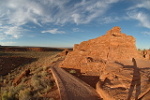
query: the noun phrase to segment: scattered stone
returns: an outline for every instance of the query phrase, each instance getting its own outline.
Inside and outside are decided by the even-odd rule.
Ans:
[[[19,76],[15,78],[13,82],[16,87],[22,80],[22,79],[30,74],[30,69],[26,69],[26,70],[22,72]]]

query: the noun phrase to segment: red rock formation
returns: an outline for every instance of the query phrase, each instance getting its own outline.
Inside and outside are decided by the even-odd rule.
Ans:
[[[82,72],[84,72],[92,70],[99,71],[101,70],[100,66],[103,66],[106,62],[107,61],[112,61],[126,59],[130,59],[139,57],[138,54],[135,44],[135,39],[133,36],[129,36],[123,33],[121,33],[121,31],[120,27],[116,26],[117,27],[114,27],[110,30],[104,35],[96,38],[95,39],[91,39],[87,41],[84,41],[79,44],[75,44],[73,50],[73,52],[70,52],[65,59],[60,65],[60,67],[65,67],[81,69]]]
[[[96,86],[98,93],[102,96],[104,100],[134,100],[149,100],[150,88],[149,86],[150,82],[149,74],[150,70],[150,63],[148,60],[144,59],[139,55],[135,45],[135,39],[133,36],[129,36],[123,33],[121,33],[121,31],[120,27],[115,27],[110,30],[104,35],[100,37],[86,41],[79,43],[81,44],[76,44],[73,49],[73,51],[68,54],[65,59],[65,60],[58,66],[67,68],[80,69],[81,73],[85,73],[84,75],[88,76],[92,76],[94,74],[95,76],[99,76],[99,81]]]
[[[59,52],[58,56],[65,56],[71,51],[68,49],[63,50],[60,54]]]

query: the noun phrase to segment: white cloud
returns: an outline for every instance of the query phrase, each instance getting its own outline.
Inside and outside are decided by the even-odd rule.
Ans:
[[[120,1],[118,0],[83,0],[79,1],[65,0],[1,0],[0,7],[1,11],[0,12],[0,30],[3,35],[12,36],[10,37],[18,38],[22,35],[23,31],[24,31],[23,26],[27,24],[29,25],[31,23],[37,25],[41,27],[46,24],[52,24],[63,25],[67,23],[85,24],[89,23],[95,19],[97,19],[105,14],[107,10],[111,7],[111,3],[112,4]],[[55,30],[50,31],[52,34],[59,33],[59,34],[64,32],[63,31],[59,31],[55,29]],[[2,27],[6,27],[7,28],[2,28]]]
[[[3,46],[4,44],[4,46],[14,44],[17,42],[0,42],[0,46],[1,44]]]
[[[66,32],[62,31],[58,31],[58,29],[56,27],[55,29],[44,31],[40,32],[42,33],[46,33],[57,34],[64,34]]]
[[[22,33],[29,30],[25,29],[24,29],[19,26],[0,26],[0,31],[4,33],[1,33],[0,36],[1,40],[2,40],[8,37],[11,38],[16,38],[16,39],[22,36],[24,34]],[[1,37],[2,37],[2,38],[1,39]]]
[[[65,1],[59,0],[46,0],[42,1],[30,0],[5,0],[7,1],[3,1],[3,5],[6,5],[1,7],[0,8],[4,7],[2,11],[8,21],[9,24],[22,25],[26,24],[27,23],[32,22],[40,26],[42,26],[42,23],[48,23],[63,24],[67,22],[71,22],[74,21],[74,23],[79,24],[83,24],[88,23],[94,19],[95,18],[104,14],[106,10],[110,7],[110,4],[118,2],[120,0],[108,0],[104,1],[90,0],[88,1],[84,0],[80,1],[82,2],[70,3],[71,0],[63,0]],[[71,3],[68,5],[66,4]],[[0,7],[2,5],[1,3]],[[0,16],[2,16],[1,14]]]
[[[127,12],[128,18],[126,19],[134,19],[139,21],[139,24],[138,25],[143,27],[150,28],[150,18],[149,20],[150,16],[149,12],[150,8],[150,1],[148,0],[138,0],[134,3],[136,4],[131,6],[133,7],[129,7],[127,10]]]
[[[140,0],[142,1],[137,1],[135,5],[136,6],[129,7],[128,10],[139,8],[145,8],[149,10],[150,10],[150,0]]]
[[[79,28],[72,28],[72,31],[75,32],[84,32],[86,31]]]
[[[130,11],[132,12],[128,12],[127,15],[132,19],[138,20],[140,22],[139,25],[143,27],[150,28],[150,18],[149,20],[150,16],[150,15],[144,13],[144,12]]]
[[[75,23],[78,24],[80,23],[80,15],[78,14],[73,14],[72,16],[74,20]]]
[[[79,32],[81,30],[78,28],[73,28],[73,30],[72,28],[73,32]]]
[[[115,3],[119,1],[120,0],[104,0],[108,3]]]
[[[111,16],[102,18],[103,23],[110,23],[115,22],[119,20],[121,20],[121,18],[115,17],[109,17]]]
[[[143,34],[150,35],[150,32],[144,31],[146,32],[142,32]]]
[[[113,3],[112,1],[110,4],[106,2],[108,1],[102,1],[92,0],[90,1],[82,0],[82,2],[75,4],[74,9],[75,9],[73,14],[72,15],[73,21],[77,24],[86,24],[90,22],[96,18],[101,17],[107,10],[110,6],[111,3]]]
[[[21,29],[20,28],[15,26],[16,27],[9,27],[9,30],[7,27],[8,31],[7,29],[5,32],[6,35],[10,35],[14,37],[15,38],[19,38],[20,36]]]
[[[6,37],[6,35],[1,33],[0,34],[0,40],[4,40]]]

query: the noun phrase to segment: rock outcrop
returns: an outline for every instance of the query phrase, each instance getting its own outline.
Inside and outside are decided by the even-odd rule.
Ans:
[[[100,37],[86,41],[74,45],[73,51],[68,54],[65,59],[59,66],[62,67],[67,68],[78,69],[82,71],[80,72],[86,76],[99,76],[99,81],[96,85],[96,89],[97,91],[104,100],[134,100],[132,99],[139,100],[149,100],[150,88],[150,74],[149,76],[150,68],[150,62],[139,55],[135,45],[135,39],[133,36],[129,36],[123,33],[121,33],[121,31],[120,27],[116,26],[110,30],[104,35]]]
[[[16,87],[22,80],[22,79],[30,74],[30,69],[26,69],[26,70],[22,72],[19,76],[14,79],[13,83]]]
[[[58,56],[65,56],[72,50],[66,49],[63,50],[63,51],[58,54]]]
[[[138,54],[135,44],[135,39],[133,36],[129,36],[123,33],[121,33],[121,28],[117,26],[115,27],[114,27],[110,30],[104,35],[96,38],[95,39],[91,39],[87,41],[84,41],[79,44],[75,44],[72,52],[69,53],[65,59],[60,65],[60,67],[68,67],[72,68],[81,69],[81,72],[93,71],[94,70],[100,72],[98,71],[102,70],[101,66],[103,66],[108,61],[114,61],[130,59],[139,57]]]

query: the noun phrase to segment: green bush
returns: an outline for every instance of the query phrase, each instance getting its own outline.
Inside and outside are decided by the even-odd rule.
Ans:
[[[37,73],[43,70],[43,67],[39,67],[35,72]]]
[[[23,83],[21,83],[15,87],[14,88],[13,90],[15,94],[19,92],[20,90],[24,89],[24,87]]]
[[[2,100],[14,100],[15,98],[14,93],[5,91],[2,95]]]
[[[31,94],[31,89],[29,88],[22,90],[19,92],[19,100],[31,100],[32,95]]]
[[[42,71],[42,76],[47,76],[49,74],[45,71]]]
[[[76,73],[76,70],[73,70],[73,69],[69,71],[69,73],[74,74]]]
[[[41,89],[42,89],[41,82],[40,83],[41,75],[36,74],[32,76],[34,77],[31,78],[31,84],[36,90]]]
[[[8,100],[8,93],[9,92],[5,91],[4,92],[2,95],[2,100]]]

